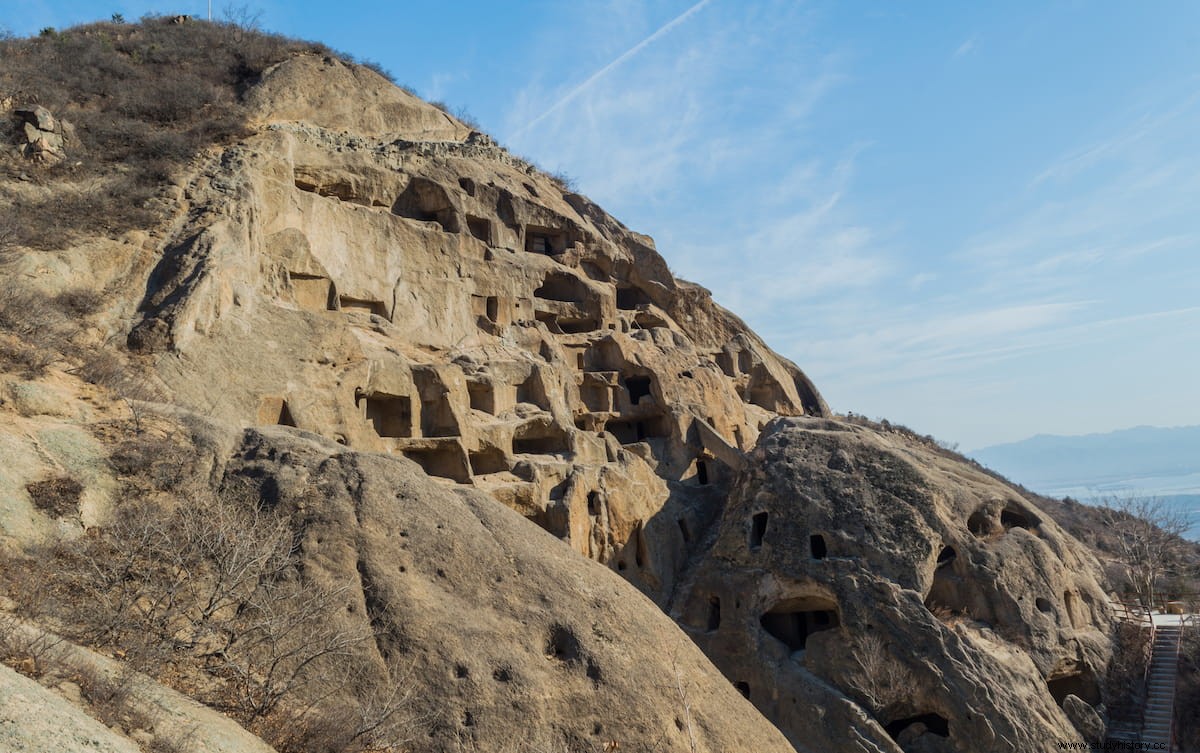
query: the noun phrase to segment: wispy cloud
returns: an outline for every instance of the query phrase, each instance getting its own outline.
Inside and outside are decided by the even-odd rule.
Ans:
[[[978,35],[972,35],[958,46],[953,53],[952,57],[957,58],[962,57],[973,52],[976,48],[978,40]]]
[[[662,26],[601,68],[559,98],[543,112],[533,118],[514,134],[512,138],[518,138],[592,87],[596,82],[683,23],[690,17],[698,12],[713,0],[701,0]]]

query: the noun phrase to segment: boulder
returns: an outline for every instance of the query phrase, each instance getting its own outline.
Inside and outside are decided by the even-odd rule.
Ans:
[[[1106,733],[1106,725],[1097,710],[1076,695],[1069,694],[1064,697],[1063,707],[1064,712],[1083,738],[1090,743],[1099,744],[1104,741]]]

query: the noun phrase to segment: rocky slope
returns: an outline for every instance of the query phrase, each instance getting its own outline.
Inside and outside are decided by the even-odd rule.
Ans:
[[[111,237],[91,236],[51,252],[16,246],[5,253],[7,353],[22,352],[39,334],[19,323],[31,302],[103,290],[71,328],[59,317],[40,369],[10,357],[0,431],[6,454],[0,527],[13,554],[84,533],[112,538],[135,477],[163,509],[186,509],[195,500],[249,483],[251,505],[288,527],[288,577],[313,593],[334,594],[323,622],[372,636],[346,652],[368,685],[402,664],[415,750],[1048,751],[1092,728],[1108,651],[1109,612],[1088,552],[1003,484],[913,442],[836,419],[809,380],[698,287],[673,277],[652,242],[465,125],[367,70],[322,54],[290,54],[240,94],[250,118],[243,136],[200,151],[166,191],[160,221]],[[120,431],[164,441],[132,464]],[[29,118],[24,104],[9,96],[7,117]],[[215,654],[179,638],[198,661]],[[371,694],[341,694],[362,709]]]

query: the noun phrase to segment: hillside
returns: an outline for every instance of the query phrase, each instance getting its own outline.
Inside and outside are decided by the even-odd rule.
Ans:
[[[5,660],[117,734],[110,749],[235,751],[253,743],[283,751],[1049,751],[1102,733],[1113,620],[1095,557],[1015,489],[914,437],[835,417],[809,379],[697,286],[674,277],[652,241],[459,120],[326,48],[183,18],[83,27],[32,40],[4,41],[0,96],[11,142],[4,156],[0,310],[0,445],[10,462],[0,473]]]

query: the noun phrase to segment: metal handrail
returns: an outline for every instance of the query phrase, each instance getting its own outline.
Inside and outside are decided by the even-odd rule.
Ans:
[[[1179,627],[1179,631],[1176,637],[1176,641],[1174,658],[1175,666],[1174,684],[1172,690],[1172,704],[1170,721],[1169,752],[1178,750],[1178,742],[1176,738],[1176,722],[1175,703],[1178,693],[1179,675],[1178,671],[1179,659],[1184,634],[1187,626],[1198,619],[1196,614],[1181,616]]]
[[[1118,618],[1136,624],[1138,628],[1147,627],[1149,634],[1148,645],[1151,655],[1144,663],[1143,675],[1139,692],[1140,699],[1133,708],[1129,709],[1139,721],[1139,731],[1144,715],[1144,708],[1149,692],[1149,682],[1156,636],[1156,628],[1154,624],[1152,610],[1139,602],[1127,602],[1114,600],[1113,602]]]

